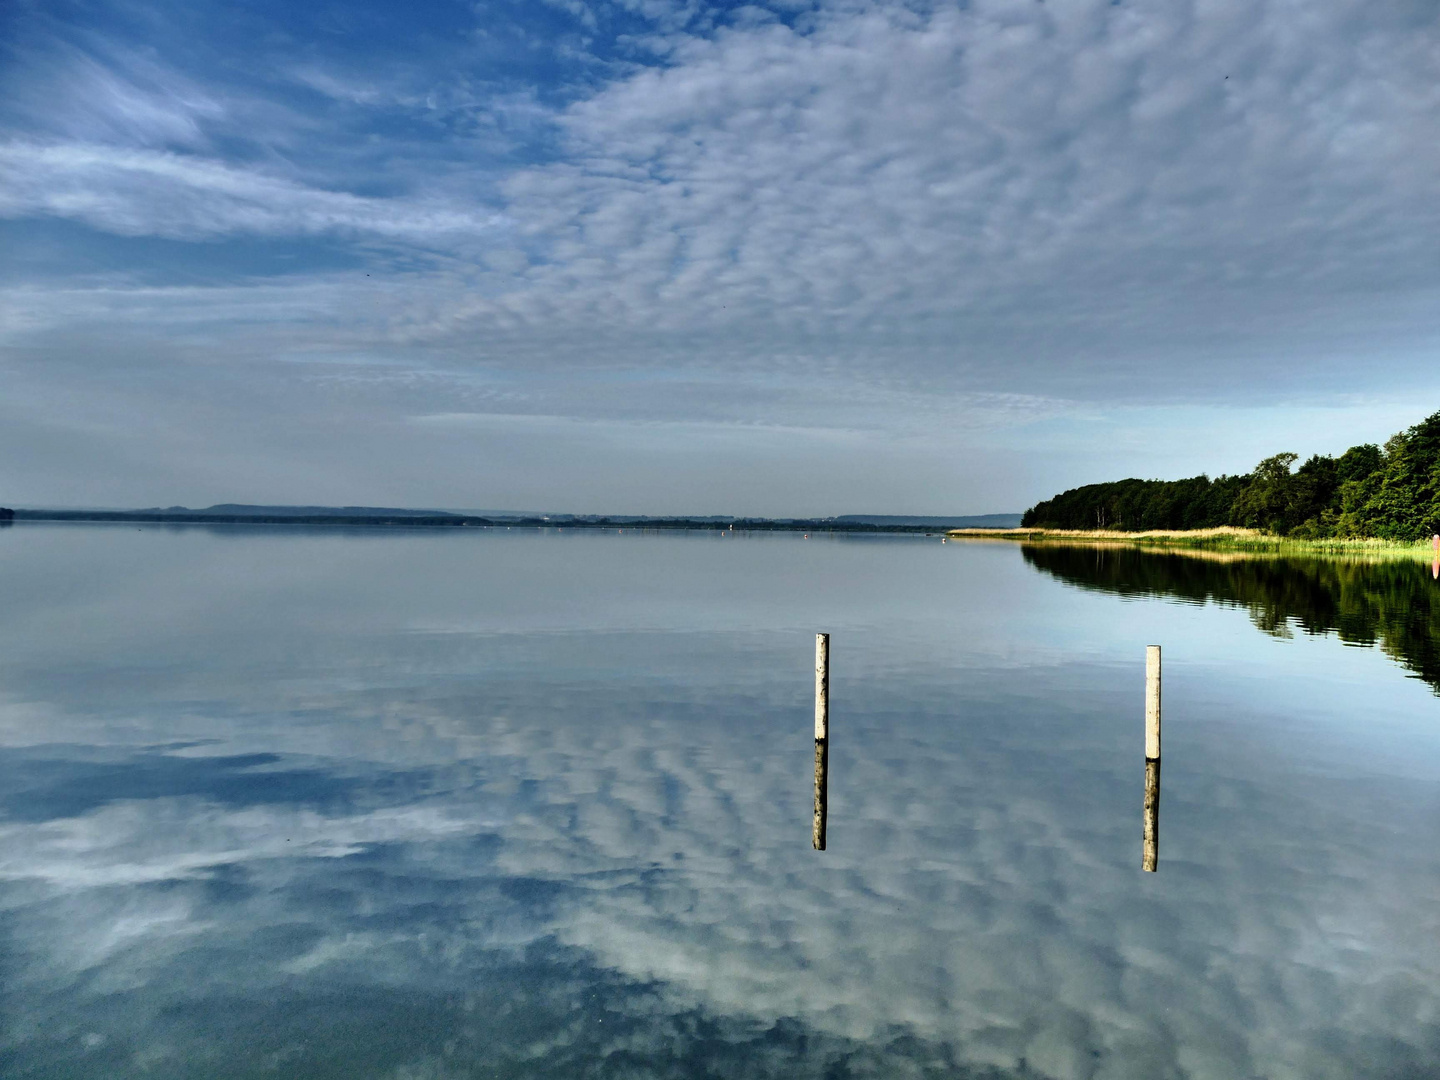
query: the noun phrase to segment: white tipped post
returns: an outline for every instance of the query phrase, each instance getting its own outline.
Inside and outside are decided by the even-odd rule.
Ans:
[[[1147,760],[1158,760],[1161,756],[1161,647],[1157,645],[1148,645],[1146,652],[1145,746],[1145,756]]]
[[[1146,654],[1145,748],[1145,790],[1142,841],[1142,870],[1155,873],[1158,863],[1158,827],[1160,788],[1161,730],[1161,646],[1149,645]]]
[[[815,719],[814,728],[815,750],[815,779],[812,845],[815,850],[825,850],[828,784],[828,694],[829,672],[829,633],[817,633],[816,638],[815,661]]]

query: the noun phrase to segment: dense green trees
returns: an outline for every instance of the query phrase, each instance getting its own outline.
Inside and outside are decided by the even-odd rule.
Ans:
[[[1244,489],[1248,478],[1223,476],[1213,481],[1204,475],[1179,481],[1151,481],[1132,479],[1077,488],[1040,503],[1026,512],[1022,520],[1024,526],[1081,529],[1119,529],[1123,530],[1203,528],[1226,522],[1232,505]]]
[[[1165,481],[1131,479],[1076,488],[1038,503],[1024,514],[1023,526],[1080,529],[1190,529],[1232,524],[1303,538],[1370,536],[1411,541],[1440,531],[1440,415],[1439,411],[1408,430],[1390,437],[1383,449],[1371,443],[1353,447],[1337,458],[1315,454],[1295,469],[1296,454],[1288,452],[1265,458],[1249,475]]]

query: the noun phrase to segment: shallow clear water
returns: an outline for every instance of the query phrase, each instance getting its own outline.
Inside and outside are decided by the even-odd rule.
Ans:
[[[1112,561],[932,539],[507,531],[374,531],[21,525],[0,531],[0,1073],[8,1077],[1172,1077],[1433,1077],[1440,1069],[1440,705],[1428,678],[1430,568],[1370,568],[1337,584],[1307,563],[1205,577],[1165,560]],[[1165,761],[1159,874],[1139,872],[1144,645],[1165,646]],[[833,634],[829,851],[810,850],[812,649],[815,630]]]

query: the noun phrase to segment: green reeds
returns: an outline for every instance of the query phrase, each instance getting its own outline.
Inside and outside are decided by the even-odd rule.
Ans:
[[[960,529],[948,531],[949,538],[1005,540],[1033,543],[1096,546],[1124,546],[1152,550],[1233,553],[1239,555],[1331,556],[1366,560],[1429,560],[1435,555],[1430,541],[1405,542],[1370,538],[1332,538],[1304,539],[1285,537],[1256,530],[1230,527],[1196,530],[1154,530],[1130,532],[1107,530],[1018,529],[1010,530]]]

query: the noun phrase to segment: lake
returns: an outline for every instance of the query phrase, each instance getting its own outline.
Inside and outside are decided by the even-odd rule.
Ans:
[[[1432,1077],[1440,1073],[1440,613],[1429,565],[1227,560],[924,538],[637,532],[52,525],[24,523],[0,530],[0,1002],[0,1073],[7,1077],[709,1077],[1216,1078]],[[1164,646],[1165,742],[1158,873],[1140,872],[1145,645]],[[828,851],[811,850],[813,649],[817,630],[832,634]]]

